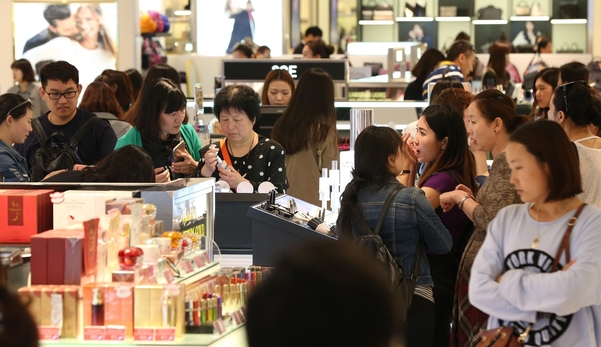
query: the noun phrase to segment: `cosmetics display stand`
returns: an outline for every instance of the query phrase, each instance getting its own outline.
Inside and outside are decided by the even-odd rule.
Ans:
[[[253,219],[252,237],[253,253],[253,264],[260,266],[272,266],[277,255],[285,253],[288,250],[305,242],[319,240],[328,240],[333,242],[337,240],[336,238],[314,230],[305,223],[299,223],[290,218],[285,217],[278,214],[279,210],[269,211],[262,207],[263,204],[256,204],[248,209],[248,216]],[[311,204],[287,195],[282,195],[275,200],[275,205],[285,206],[289,206],[291,201],[294,201],[298,210],[310,216],[314,216],[318,215],[320,208]]]

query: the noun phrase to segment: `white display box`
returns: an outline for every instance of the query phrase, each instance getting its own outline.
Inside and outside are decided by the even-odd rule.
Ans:
[[[78,222],[82,222],[93,218],[102,216],[106,214],[106,203],[117,199],[132,198],[132,191],[96,191],[74,190],[70,190],[63,193],[54,193],[52,197],[53,207],[53,228],[56,229],[62,228]]]

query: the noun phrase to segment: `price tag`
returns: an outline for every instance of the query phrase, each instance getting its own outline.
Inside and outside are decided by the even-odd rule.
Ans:
[[[238,326],[242,324],[242,319],[241,315],[239,311],[236,311],[232,313],[232,316],[234,323],[235,326]]]
[[[225,326],[222,320],[223,319],[219,319],[213,322],[213,324],[214,330],[220,335],[224,334],[226,329],[225,330]]]
[[[202,255],[204,259],[207,264],[211,262],[209,256],[210,255],[206,252],[204,253],[202,254],[204,255]]]
[[[175,328],[156,328],[155,331],[155,341],[174,341],[175,339]]]
[[[42,340],[56,340],[60,339],[61,329],[57,327],[56,327],[43,326],[38,328],[39,339]]]
[[[206,263],[204,259],[201,255],[198,255],[193,258],[193,260],[194,262],[197,267],[197,268],[201,268],[205,266]]]
[[[85,326],[84,329],[84,340],[104,340],[105,338],[106,328],[103,326]]]
[[[238,310],[239,315],[241,323],[242,324],[246,322],[246,320],[244,312],[241,308],[240,310]]]
[[[166,278],[167,283],[172,283],[174,281],[174,277],[172,273],[168,268],[167,270],[165,270],[163,274],[164,274],[165,280]]]
[[[119,326],[113,325],[111,326],[107,326],[105,333],[105,340],[118,341],[123,341],[125,338],[125,326]]]
[[[152,328],[135,328],[134,331],[134,340],[139,341],[152,341],[154,340],[155,330]]]
[[[194,272],[194,269],[190,260],[188,259],[184,260],[183,260],[181,264],[181,267],[186,274],[188,274]]]

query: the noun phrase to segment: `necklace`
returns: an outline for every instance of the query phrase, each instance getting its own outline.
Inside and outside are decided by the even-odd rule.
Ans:
[[[541,236],[539,236],[540,215],[540,206],[537,206],[537,235],[533,241],[532,240],[531,247],[536,249],[539,245]],[[570,200],[564,209],[559,215],[558,219],[567,211],[569,206],[571,205],[574,200],[574,199]]]
[[[250,154],[250,150],[251,152],[254,142],[254,133],[248,150],[248,151],[246,155],[246,158],[247,160]],[[226,141],[227,148],[231,155],[235,157],[235,156],[231,147],[231,144],[228,142],[230,141]]]

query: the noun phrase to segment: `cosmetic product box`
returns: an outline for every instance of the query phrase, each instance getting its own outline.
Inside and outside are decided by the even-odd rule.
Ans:
[[[133,197],[131,191],[96,191],[73,190],[62,193],[57,193],[53,194],[53,225],[55,229],[59,229],[74,223],[88,220],[105,215],[107,210],[106,203],[120,199],[125,199]]]
[[[140,198],[120,198],[113,201],[106,202],[106,212],[112,209],[118,209],[122,215],[126,215],[131,214],[131,205],[138,203],[143,204],[144,200]]]
[[[83,315],[84,336],[86,330],[97,330],[101,327],[92,326],[92,313],[93,293],[94,289],[100,289],[102,297],[102,304],[104,307],[104,328],[105,330],[103,339],[108,340],[122,340],[123,337],[128,338],[133,337],[133,324],[134,286],[130,283],[108,283],[106,284],[88,284],[83,286]]]
[[[78,322],[79,286],[65,285],[43,285],[39,286],[33,286],[20,288],[18,293],[28,305],[28,309],[34,318],[35,323],[40,327],[48,327],[52,326],[52,295],[60,295],[62,304],[62,326],[60,336],[63,338],[76,338],[78,335]]]
[[[38,285],[51,284],[60,285],[64,284],[69,285],[81,285],[83,266],[83,243],[84,233],[82,229],[75,230],[51,230],[31,237],[31,281],[32,285]]]
[[[0,231],[0,243],[29,243],[31,236],[52,228],[52,205],[50,201],[50,194],[54,191],[50,190],[7,190],[0,192]]]
[[[161,340],[168,339],[162,331],[169,333],[169,329],[174,329],[174,338],[181,338],[185,332],[185,299],[184,286],[179,284],[172,284],[165,285],[136,285],[134,297],[134,335],[136,339],[142,336],[142,332],[149,331],[149,329],[155,329],[155,340]],[[163,316],[164,312],[163,301],[165,292],[169,292],[171,297],[175,318],[175,327],[164,326],[163,321],[165,317]]]

